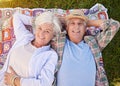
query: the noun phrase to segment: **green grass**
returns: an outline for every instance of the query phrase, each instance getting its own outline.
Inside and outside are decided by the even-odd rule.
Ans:
[[[100,3],[104,5],[104,6],[109,9],[108,10],[109,17],[117,20],[120,21],[120,1],[118,0],[20,0],[22,1],[18,0],[12,0],[14,1],[4,2],[0,2],[0,7],[2,8],[11,7],[15,8],[14,7],[33,8],[60,8],[65,9],[82,8],[89,8],[96,4],[96,3]],[[103,54],[105,67],[107,74],[110,84],[110,86],[120,86],[120,30],[115,36],[114,38],[108,46],[104,49]]]

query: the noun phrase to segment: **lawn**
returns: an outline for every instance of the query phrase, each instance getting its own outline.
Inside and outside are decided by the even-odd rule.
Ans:
[[[109,9],[108,10],[109,17],[117,20],[120,21],[120,0],[58,0],[60,1],[56,0],[0,0],[0,8],[12,7],[13,8],[17,7],[30,8],[60,8],[65,9],[82,8],[89,8],[96,4],[96,3],[100,3],[104,5],[104,6]],[[110,86],[120,86],[120,30],[115,36],[114,38],[104,50],[103,53],[105,69],[107,73],[108,79],[110,83]]]

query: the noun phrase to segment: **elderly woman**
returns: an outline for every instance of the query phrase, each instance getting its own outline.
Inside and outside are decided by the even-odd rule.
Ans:
[[[9,53],[5,64],[1,71],[0,72],[0,86],[41,86],[51,86],[53,82],[54,78],[54,73],[57,62],[58,57],[56,52],[50,47],[50,42],[54,37],[56,35],[60,33],[61,29],[61,25],[58,19],[53,13],[49,12],[45,12],[40,15],[36,17],[35,24],[35,33],[34,35],[29,31],[26,29],[25,25],[29,25],[33,24],[31,22],[32,18],[28,16],[22,14],[16,13],[14,14],[13,19],[14,33],[16,37],[16,40]]]
[[[88,18],[84,15],[83,11],[78,10],[74,10],[67,16],[66,17],[66,25],[67,37],[63,37],[66,39],[61,41],[63,42],[63,45],[59,47],[61,47],[61,48],[60,52],[62,53],[60,57],[61,57],[59,63],[61,63],[61,66],[57,74],[57,86],[109,86],[108,83],[107,79],[103,66],[102,56],[101,52],[105,47],[111,40],[119,29],[119,22],[115,21],[111,19],[107,20],[88,20]],[[88,26],[92,26],[101,27],[102,31],[103,32],[99,33],[95,36],[86,36],[85,34],[87,25]]]

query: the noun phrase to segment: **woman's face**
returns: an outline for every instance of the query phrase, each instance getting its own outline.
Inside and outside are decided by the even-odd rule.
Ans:
[[[82,40],[86,30],[86,24],[83,20],[76,18],[72,18],[74,19],[70,19],[67,25],[67,29],[66,27],[68,35],[70,40],[75,43],[77,44],[78,43]]]
[[[34,40],[35,43],[35,46],[40,47],[47,45],[53,37],[54,35],[53,24],[49,23],[44,23],[38,26],[36,26],[35,38],[35,42]]]

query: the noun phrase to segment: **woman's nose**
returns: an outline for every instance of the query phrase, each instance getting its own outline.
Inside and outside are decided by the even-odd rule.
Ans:
[[[40,31],[39,36],[41,37],[39,38],[44,38],[45,36],[44,31]]]

